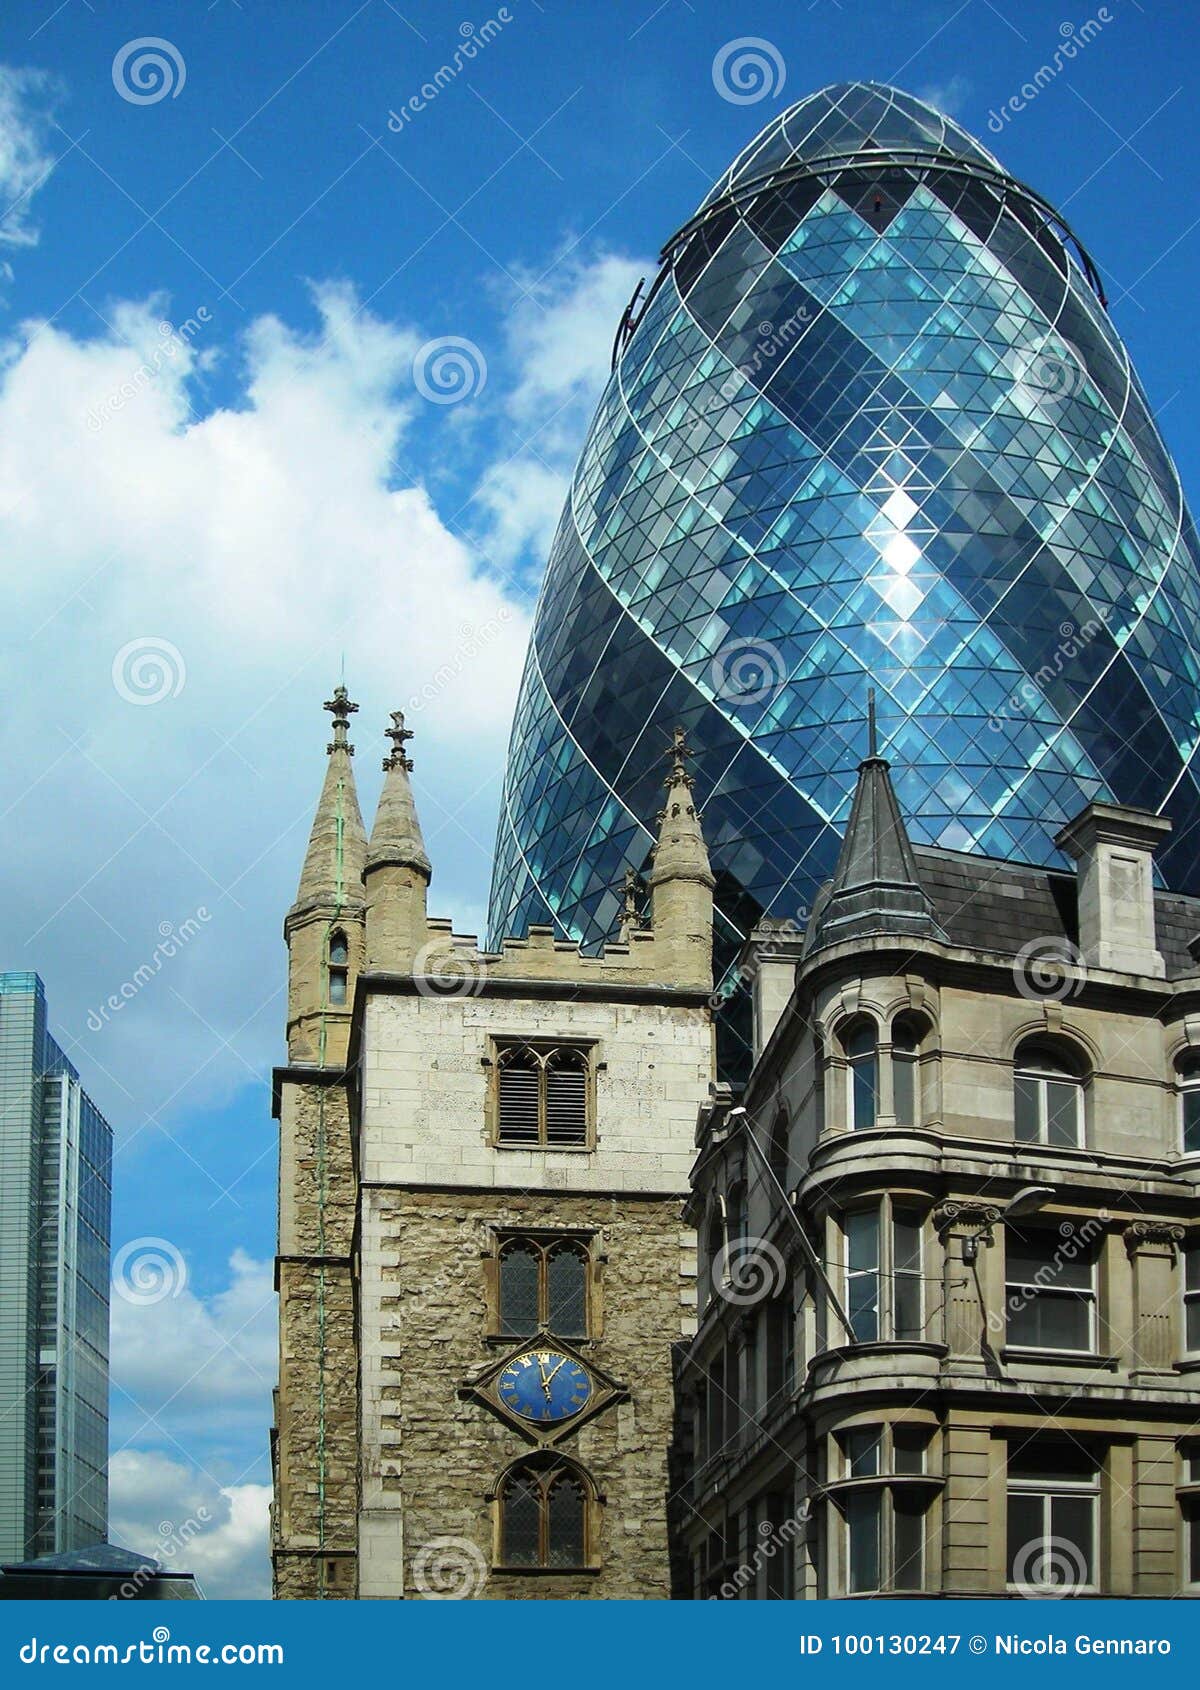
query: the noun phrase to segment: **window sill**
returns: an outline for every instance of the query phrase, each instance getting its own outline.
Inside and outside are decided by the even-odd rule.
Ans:
[[[603,1570],[600,1565],[588,1565],[568,1568],[550,1567],[515,1566],[494,1563],[489,1572],[494,1576],[555,1577],[596,1576]]]
[[[499,1151],[523,1151],[528,1153],[555,1154],[563,1153],[577,1155],[594,1153],[596,1146],[591,1144],[554,1144],[537,1141],[515,1141],[493,1140],[490,1147]]]
[[[1063,1350],[1016,1346],[1004,1346],[999,1353],[1003,1362],[1023,1362],[1044,1365],[1099,1368],[1116,1372],[1119,1366],[1119,1357],[1088,1351]],[[1200,1368],[1200,1360],[1195,1364]]]
[[[827,1488],[829,1494],[847,1494],[861,1491],[895,1487],[902,1490],[922,1490],[935,1491],[945,1488],[945,1478],[931,1474],[901,1473],[881,1473],[874,1475],[863,1475],[830,1482]]]
[[[584,1349],[594,1346],[598,1339],[594,1336],[584,1337],[555,1332],[551,1334],[543,1329],[527,1334],[518,1334],[491,1332],[484,1335],[484,1343],[490,1347],[515,1349],[519,1346],[546,1348],[545,1343],[539,1344],[538,1340],[551,1338],[572,1348]]]

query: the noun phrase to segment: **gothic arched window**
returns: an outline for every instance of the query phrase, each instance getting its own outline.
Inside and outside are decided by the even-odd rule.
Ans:
[[[345,1006],[347,1002],[348,986],[349,951],[346,934],[340,930],[331,931],[328,942],[328,975],[329,987],[328,1000],[331,1006]]]
[[[565,1338],[589,1337],[589,1305],[588,1290],[590,1254],[584,1241],[572,1238],[513,1237],[502,1243],[499,1253],[499,1333],[506,1337],[528,1337],[543,1329]]]
[[[590,1487],[583,1473],[571,1463],[556,1457],[533,1457],[511,1469],[499,1486],[499,1556],[502,1567],[518,1569],[570,1570],[588,1565]]]

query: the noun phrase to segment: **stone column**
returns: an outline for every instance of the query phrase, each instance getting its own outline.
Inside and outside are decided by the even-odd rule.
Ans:
[[[1003,1296],[990,1294],[988,1253],[1001,1217],[998,1207],[977,1201],[952,1201],[941,1204],[934,1212],[934,1222],[944,1250],[944,1339],[949,1351],[949,1364],[957,1371],[984,1373],[988,1351],[998,1351],[1004,1343]],[[975,1261],[969,1260],[974,1242]]]
[[[1131,1270],[1131,1295],[1127,1307],[1128,1325],[1124,1320],[1118,1325],[1129,1360],[1130,1376],[1135,1379],[1166,1375],[1174,1378],[1174,1363],[1178,1347],[1178,1250],[1184,1239],[1184,1229],[1180,1226],[1141,1220],[1125,1227],[1123,1237]]]

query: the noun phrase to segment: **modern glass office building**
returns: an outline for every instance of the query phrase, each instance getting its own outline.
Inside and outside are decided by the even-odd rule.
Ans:
[[[44,988],[36,973],[0,973],[0,1561],[77,1549],[105,1539],[107,1531],[109,1286],[111,1129],[83,1091],[76,1071],[47,1030]]]
[[[1050,864],[1055,830],[1092,798],[1137,805],[1172,816],[1176,841],[1160,857],[1171,883],[1197,890],[1200,577],[1197,542],[1174,467],[1108,312],[1094,265],[1053,209],[954,123],[917,99],[877,84],[828,87],[772,119],[668,244],[649,294],[631,307],[553,546],[516,713],[499,828],[491,911],[492,937],[550,919],[568,936],[595,943],[617,926],[623,869],[646,866],[670,729],[683,722],[693,745],[726,953],[761,911],[792,915],[831,871],[866,741],[868,689],[876,689],[880,741],[916,842]]]

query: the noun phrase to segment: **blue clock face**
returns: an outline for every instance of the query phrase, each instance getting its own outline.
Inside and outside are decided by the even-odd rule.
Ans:
[[[572,1358],[551,1350],[538,1350],[525,1353],[507,1364],[497,1380],[497,1391],[501,1402],[513,1412],[534,1423],[555,1423],[576,1415],[585,1407],[592,1393],[592,1382],[586,1370]]]

